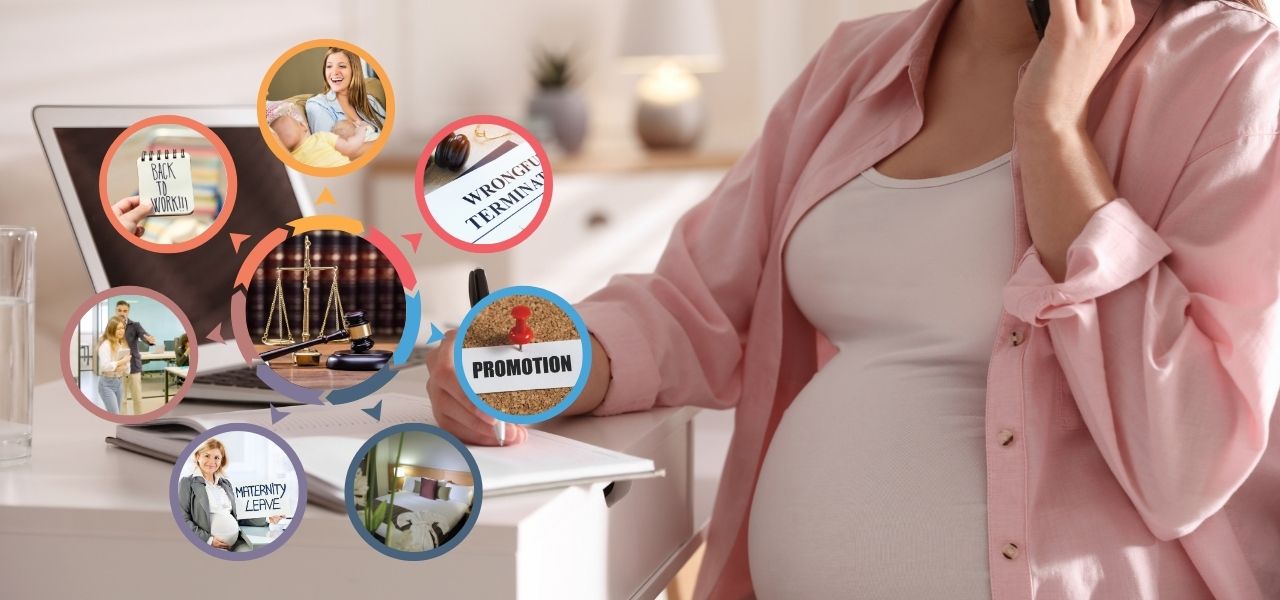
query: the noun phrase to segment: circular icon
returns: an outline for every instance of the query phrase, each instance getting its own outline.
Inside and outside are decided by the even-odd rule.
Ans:
[[[86,300],[72,315],[64,329],[60,352],[63,378],[77,401],[92,413],[116,423],[137,424],[162,416],[175,408],[186,394],[197,373],[198,342],[190,321],[171,299],[153,290],[135,286],[122,286],[101,292]]]
[[[496,291],[479,301],[464,318],[455,341],[454,352],[460,386],[469,399],[483,412],[502,421],[520,424],[534,424],[550,419],[571,406],[585,386],[591,367],[591,343],[585,323],[568,302],[550,291],[530,286],[515,286]]]
[[[348,174],[370,162],[384,147],[391,132],[395,117],[394,92],[385,72],[371,54],[350,43],[333,39],[316,39],[290,48],[272,64],[261,84],[257,103],[259,127],[271,151],[287,165],[308,175],[326,177]]]
[[[458,248],[472,252],[496,252],[510,249],[530,236],[543,221],[550,205],[553,187],[552,170],[543,146],[524,128],[512,121],[492,115],[477,115],[453,121],[431,138],[419,159],[415,184],[416,200],[427,224],[441,239]]]
[[[231,321],[236,343],[247,364],[254,365],[259,378],[273,389],[298,402],[343,404],[365,397],[387,383],[407,360],[416,341],[421,318],[421,301],[409,262],[390,239],[376,229],[365,229],[358,220],[333,215],[317,215],[290,222],[291,231],[277,228],[260,239],[242,263],[231,298]]]
[[[160,115],[141,120],[125,129],[107,150],[100,169],[99,188],[102,206],[112,226],[126,239],[144,249],[161,253],[177,253],[196,248],[214,237],[228,220],[234,207],[237,190],[236,169],[227,147],[213,131],[197,121],[178,115]]]
[[[435,426],[419,423],[407,423],[386,428],[368,440],[357,452],[347,472],[345,498],[348,515],[354,527],[369,545],[383,554],[402,560],[424,560],[443,555],[458,545],[471,532],[482,505],[483,487],[480,471],[470,451],[453,435]]]
[[[281,547],[296,531],[306,509],[307,489],[301,462],[290,446],[278,435],[265,428],[249,424],[225,424],[205,431],[186,446],[172,469],[169,493],[172,513],[180,530],[197,548],[215,557],[228,560],[248,560],[264,556]]]

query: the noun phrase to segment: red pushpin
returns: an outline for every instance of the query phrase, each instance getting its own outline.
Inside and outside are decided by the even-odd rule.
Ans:
[[[523,305],[513,307],[511,315],[515,318],[516,322],[509,332],[508,338],[511,343],[516,345],[518,351],[522,351],[522,345],[533,342],[535,336],[534,332],[528,325],[526,321],[531,315],[531,309]]]

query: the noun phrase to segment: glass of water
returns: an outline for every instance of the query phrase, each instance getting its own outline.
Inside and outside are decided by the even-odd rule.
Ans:
[[[36,231],[28,227],[0,225],[0,463],[29,458],[31,450],[32,415],[33,411],[34,323],[33,307],[35,292],[34,263]]]

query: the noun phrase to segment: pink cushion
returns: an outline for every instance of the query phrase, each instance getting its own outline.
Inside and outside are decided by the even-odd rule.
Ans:
[[[419,494],[423,497],[431,499],[436,499],[438,481],[433,479],[423,477],[421,480],[421,487]]]

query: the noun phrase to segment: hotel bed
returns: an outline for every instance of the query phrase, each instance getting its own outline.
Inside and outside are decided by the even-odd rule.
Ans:
[[[408,491],[401,490],[394,494],[392,520],[393,530],[388,537],[386,523],[380,523],[375,531],[375,535],[385,540],[388,547],[409,552],[419,552],[438,547],[453,537],[464,522],[470,511],[470,503],[426,498]],[[374,510],[392,498],[389,493],[374,500]]]

